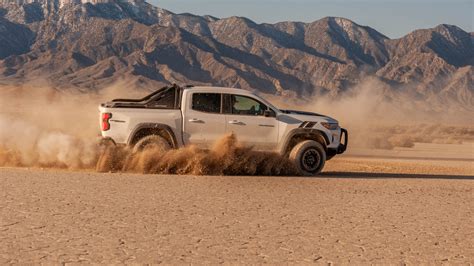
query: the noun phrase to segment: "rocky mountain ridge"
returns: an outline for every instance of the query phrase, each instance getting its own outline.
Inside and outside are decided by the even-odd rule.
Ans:
[[[369,27],[359,25],[345,18],[327,17],[311,23],[287,22],[272,24],[258,24],[246,18],[234,17],[221,19],[210,16],[198,16],[190,14],[176,14],[141,1],[130,1],[82,2],[50,0],[21,3],[5,1],[0,4],[0,84],[15,84],[41,79],[59,88],[74,87],[84,90],[99,89],[119,81],[126,81],[130,86],[148,88],[170,83],[214,85],[236,87],[281,95],[300,95],[325,94],[335,97],[349,90],[368,77],[376,77],[387,94],[403,90],[416,99],[434,99],[438,102],[453,101],[469,108],[474,107],[474,87],[473,76],[474,54],[474,35],[452,25],[442,25],[429,29],[416,30],[401,38],[393,40]]]

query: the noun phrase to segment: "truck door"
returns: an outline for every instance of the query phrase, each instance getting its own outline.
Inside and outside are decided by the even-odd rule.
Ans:
[[[257,149],[266,150],[276,150],[278,138],[278,122],[276,119],[274,111],[270,109],[264,104],[253,98],[244,95],[224,94],[224,112],[226,115],[226,132],[229,133],[233,132],[241,143],[253,146]]]
[[[221,138],[225,135],[225,129],[226,125],[225,116],[222,112],[222,94],[218,93],[196,92],[192,92],[186,103],[185,111],[183,115],[184,122],[183,139],[186,145],[192,144],[202,148],[211,148],[215,141]]]

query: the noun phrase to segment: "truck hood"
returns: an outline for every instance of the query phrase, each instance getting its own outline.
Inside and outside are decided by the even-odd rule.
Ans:
[[[282,113],[293,118],[297,119],[301,121],[305,121],[318,122],[322,121],[334,123],[337,123],[338,121],[328,116],[316,113],[303,111],[291,110],[280,110]]]

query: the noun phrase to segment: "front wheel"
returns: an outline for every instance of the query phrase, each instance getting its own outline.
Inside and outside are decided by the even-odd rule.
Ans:
[[[307,140],[298,144],[292,149],[290,153],[289,158],[295,165],[301,174],[306,176],[310,176],[319,174],[322,170],[325,164],[326,158],[326,153],[324,147],[319,143],[313,140]]]

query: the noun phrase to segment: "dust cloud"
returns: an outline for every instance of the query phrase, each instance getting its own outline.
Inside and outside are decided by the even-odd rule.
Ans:
[[[0,118],[0,166],[33,166],[46,167],[69,168],[88,168],[94,165],[97,156],[96,151],[94,138],[90,139],[75,136],[59,131],[50,131],[26,121],[15,118],[1,115]]]
[[[235,136],[231,134],[224,137],[217,141],[210,150],[206,150],[200,149],[194,146],[188,146],[180,149],[164,150],[157,147],[149,148],[137,153],[133,153],[130,148],[111,145],[103,145],[101,155],[98,161],[96,170],[100,172],[118,171],[143,173],[152,174],[181,174],[204,175],[285,175],[298,175],[298,171],[288,159],[276,153],[268,152],[255,151],[250,147],[245,147],[240,144]]]
[[[0,86],[0,166],[47,167],[78,169],[94,168],[98,157],[97,150],[97,145],[99,137],[99,118],[98,103],[117,95],[137,96],[141,94],[136,91],[127,91],[120,83],[100,91],[94,91],[87,93],[82,93],[75,89],[54,89],[46,85],[41,85],[39,81],[38,84],[27,84],[20,86]]]
[[[278,107],[285,109],[294,109],[296,105],[300,109],[328,115],[338,120],[342,127],[348,128],[350,135],[350,148],[359,148],[392,149],[396,147],[404,147],[409,148],[414,147],[415,143],[461,144],[468,142],[474,142],[474,106],[467,106],[448,99],[441,100],[435,97],[432,101],[421,98],[416,93],[416,88],[409,88],[397,89],[388,86],[376,78],[370,77],[365,80],[347,92],[336,97],[332,95],[318,95],[305,97],[295,100],[295,97],[287,97],[264,95]]]

